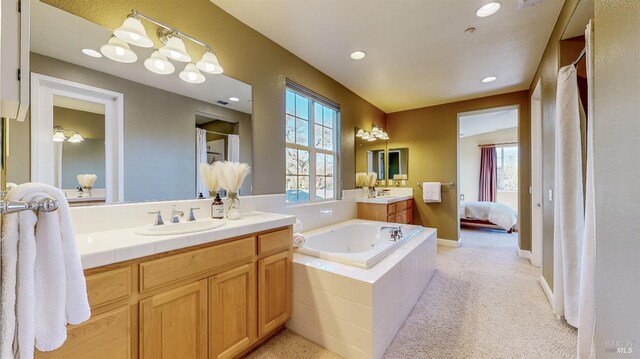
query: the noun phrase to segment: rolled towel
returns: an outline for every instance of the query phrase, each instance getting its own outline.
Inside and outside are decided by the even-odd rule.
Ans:
[[[298,248],[303,247],[305,242],[306,242],[306,238],[303,234],[299,233],[294,233],[293,236],[293,246],[294,248]]]

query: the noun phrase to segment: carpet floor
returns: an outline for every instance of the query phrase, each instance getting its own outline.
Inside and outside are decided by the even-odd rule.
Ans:
[[[488,230],[463,230],[461,248],[438,247],[438,269],[431,282],[385,353],[384,358],[486,359],[551,359],[576,358],[576,330],[555,318],[538,282],[540,270],[530,265],[529,261],[516,256],[517,235]],[[277,359],[282,358],[340,358],[337,355],[285,329],[246,357],[251,358]]]

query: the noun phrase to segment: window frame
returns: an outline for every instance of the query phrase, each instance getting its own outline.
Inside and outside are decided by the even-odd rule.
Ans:
[[[499,160],[496,164],[496,181],[497,179],[496,190],[498,192],[519,192],[519,177],[517,183],[516,181],[516,186],[517,186],[515,190],[509,189],[500,189],[500,175],[499,171],[502,170],[502,174],[504,177],[505,163],[505,159],[504,150],[507,148],[516,148],[516,154],[517,164],[518,170],[520,166],[519,159],[520,149],[518,143],[513,145],[504,145],[496,146],[496,151],[498,152],[496,156]],[[517,170],[516,172],[516,176],[520,176]]]
[[[285,88],[285,156],[285,196],[286,206],[308,203],[333,201],[341,198],[341,194],[342,182],[341,177],[340,134],[341,114],[339,105],[299,85],[287,80],[287,84]],[[287,201],[286,194],[286,176],[307,177],[304,175],[289,175],[286,170],[287,152],[288,149],[302,150],[309,152],[309,199],[305,200]],[[290,91],[299,96],[306,98],[309,102],[308,135],[307,141],[308,146],[288,142],[286,136],[286,124],[288,115],[298,120],[298,117],[287,112],[287,91]],[[321,148],[316,148],[315,139],[316,126],[315,117],[315,104],[321,105],[335,111],[336,114],[332,129],[332,136],[333,150],[328,150]],[[317,175],[317,154],[322,154],[333,156],[333,196],[326,198],[316,198],[316,179],[319,177],[329,177],[325,176]],[[294,136],[298,136],[296,130]],[[323,123],[319,126],[325,127]]]

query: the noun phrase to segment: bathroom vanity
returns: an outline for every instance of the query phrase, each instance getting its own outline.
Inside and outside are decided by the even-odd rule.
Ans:
[[[282,327],[291,315],[292,251],[292,225],[282,225],[285,221],[238,226],[234,233],[241,234],[227,238],[214,230],[196,234],[201,244],[86,269],[87,290],[92,311],[91,319],[80,325],[68,327],[68,339],[62,347],[52,352],[36,352],[36,358],[179,358],[233,358],[244,354]],[[181,236],[161,236],[154,245],[155,250],[161,248],[160,242]],[[105,236],[88,236],[89,241],[98,241]],[[258,231],[245,234],[247,228]],[[212,242],[206,242],[208,232]],[[88,239],[81,236],[80,241]]]
[[[387,197],[383,196],[382,197],[372,198],[361,198],[357,199],[357,218],[360,219],[407,224],[413,224],[413,200],[412,196]]]

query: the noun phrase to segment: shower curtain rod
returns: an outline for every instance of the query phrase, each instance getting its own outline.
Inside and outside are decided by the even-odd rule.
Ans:
[[[481,144],[477,146],[480,147],[492,147],[501,146],[512,145],[516,145],[519,143],[517,142],[503,142],[503,143],[485,144]]]
[[[230,135],[228,134],[222,133],[211,131],[205,130],[205,132],[213,134],[221,135],[226,136]]]
[[[574,66],[578,64],[583,57],[585,56],[586,52],[586,46],[581,52],[578,57],[573,63]]]

